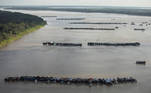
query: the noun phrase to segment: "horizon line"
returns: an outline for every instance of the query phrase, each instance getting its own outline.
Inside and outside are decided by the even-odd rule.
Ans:
[[[115,5],[111,6],[106,5],[0,5],[1,6],[35,6],[33,7],[39,6],[48,7],[49,6],[49,7],[53,6],[60,7],[72,7],[70,6],[79,7],[137,7],[142,8],[140,7],[145,8],[151,8],[150,6],[119,6]]]

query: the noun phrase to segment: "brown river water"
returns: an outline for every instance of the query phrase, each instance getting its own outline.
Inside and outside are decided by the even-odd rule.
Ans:
[[[36,31],[24,36],[24,37],[10,44],[6,47],[0,50],[0,92],[3,93],[151,93],[151,30],[151,25],[144,25],[142,26],[138,25],[144,22],[151,23],[151,17],[137,16],[123,15],[117,14],[95,13],[87,13],[52,11],[40,11],[10,10],[20,12],[27,13],[39,16],[57,16],[57,18],[85,18],[85,20],[56,20],[56,17],[45,17],[44,19],[47,21],[48,25]],[[106,78],[119,77],[127,77],[132,76],[138,80],[138,84],[125,84],[115,85],[111,87],[103,86],[93,86],[91,87],[83,85],[70,85],[48,84],[38,83],[38,84],[23,82],[25,83],[6,83],[2,80],[8,76],[20,76],[22,75],[36,75],[45,76],[68,77],[80,77],[84,78],[89,77],[95,78],[102,77]],[[140,47],[109,47],[103,46],[93,47],[87,46],[87,42],[91,41],[100,42],[138,42],[142,43]],[[57,47],[43,46],[41,43],[45,41],[68,42],[82,43],[84,45],[81,47]],[[112,28],[118,26],[119,28],[113,31],[97,30],[64,30],[63,27],[93,27],[102,28],[106,27]],[[68,24],[71,22],[114,22],[129,23],[127,24],[89,24]],[[139,60],[145,61],[148,63],[145,65],[136,65],[135,62]],[[134,28],[145,28],[145,31],[134,31]],[[131,25],[131,22],[135,22],[135,25]]]

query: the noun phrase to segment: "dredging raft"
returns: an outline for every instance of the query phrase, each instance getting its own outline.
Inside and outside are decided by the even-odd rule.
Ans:
[[[138,42],[126,43],[110,43],[104,42],[106,43],[96,42],[88,42],[87,45],[90,46],[117,46],[115,47],[120,46],[139,46],[142,45]],[[80,46],[81,48],[82,44],[83,43],[57,43],[53,41],[49,42],[43,42],[43,45],[46,46],[68,46],[66,47],[75,46]]]
[[[34,76],[21,76],[19,77],[8,77],[3,80],[6,82],[33,82],[38,83],[36,82],[47,83],[62,84],[79,84],[83,85],[81,84],[86,85],[105,85],[109,86],[117,84],[121,84],[132,83],[137,83],[137,80],[132,77],[125,78],[127,77],[119,78],[120,77],[114,78],[70,78],[66,77],[65,79],[65,77],[61,78],[57,77],[50,77]]]
[[[43,45],[48,46],[66,46],[71,47],[69,46],[73,47],[71,46],[75,47],[73,46],[77,47],[75,46],[80,46],[81,48],[82,44],[80,43],[57,43],[53,41],[49,42],[43,42]]]
[[[136,64],[145,65],[146,63],[146,61],[136,61]]]
[[[140,46],[140,43],[139,42],[129,43],[106,43],[92,42],[88,42],[87,45],[90,46]]]

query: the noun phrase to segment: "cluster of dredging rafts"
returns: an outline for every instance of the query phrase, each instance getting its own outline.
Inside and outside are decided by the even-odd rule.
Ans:
[[[63,84],[74,84],[89,85],[105,85],[109,86],[117,84],[121,84],[132,83],[137,83],[137,80],[131,77],[126,78],[128,77],[118,78],[120,77],[114,78],[66,78],[62,77],[64,78],[54,77],[49,77],[33,76],[21,76],[19,77],[8,77],[3,80],[6,82],[33,82],[37,83],[38,82],[44,83]]]
[[[57,43],[53,41],[49,42],[43,42],[43,45],[52,46],[80,46],[81,48],[82,44],[80,43]]]
[[[127,43],[106,43],[92,42],[88,42],[87,45],[90,46],[140,46],[140,43],[139,42]],[[82,44],[83,43],[57,43],[53,41],[49,42],[43,42],[43,45],[48,46],[80,46],[81,48]]]

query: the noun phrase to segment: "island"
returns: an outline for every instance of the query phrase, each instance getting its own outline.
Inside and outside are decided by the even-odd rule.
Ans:
[[[0,48],[1,48],[18,39],[19,39],[23,36],[38,29],[39,29],[45,25],[46,25],[46,21],[45,21],[41,18],[37,16],[28,14],[21,13],[15,12],[4,11],[0,11]]]

